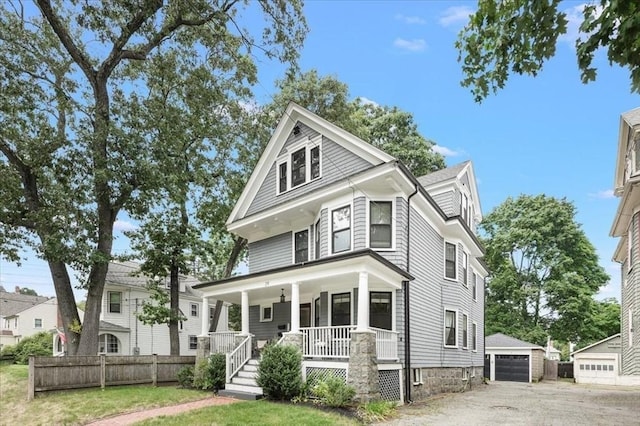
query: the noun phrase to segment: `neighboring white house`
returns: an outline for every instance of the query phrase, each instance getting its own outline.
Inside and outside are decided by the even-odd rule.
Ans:
[[[556,361],[560,361],[561,359],[561,351],[554,347],[553,345],[553,341],[549,337],[547,341],[547,345],[545,349],[545,358],[549,360]]]
[[[32,296],[19,293],[19,288],[17,288],[15,293],[0,291],[0,349],[6,345],[16,345],[22,338],[27,337],[42,331],[48,331],[55,327],[57,316],[57,304],[56,299],[52,299],[42,296]]]
[[[138,319],[138,315],[142,310],[143,302],[150,300],[150,293],[146,288],[149,278],[142,275],[136,275],[139,271],[139,264],[132,262],[110,262],[103,295],[99,340],[99,352],[108,354],[131,355],[147,355],[151,354],[166,355],[170,354],[169,329],[167,325],[146,325]],[[199,282],[196,278],[188,276],[180,276],[180,309],[186,320],[180,322],[180,351],[182,355],[196,355],[197,337],[201,332],[204,314],[208,323],[213,314],[216,300],[210,300],[203,310],[201,293],[191,288]],[[221,312],[217,331],[226,331],[228,322],[228,303]]]
[[[573,351],[574,365],[573,363],[575,383],[581,383],[619,385],[640,385],[640,377],[636,376],[625,376],[621,375],[621,345],[622,341],[621,334],[619,333],[574,352]]]

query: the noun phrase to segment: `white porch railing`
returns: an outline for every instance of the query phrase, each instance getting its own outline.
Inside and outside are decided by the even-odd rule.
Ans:
[[[335,327],[317,327],[299,328],[303,336],[303,356],[310,358],[349,358],[350,348],[351,332],[357,327],[353,326],[339,326]],[[378,360],[398,360],[398,332],[375,328],[370,329],[376,333],[376,351]]]
[[[232,378],[244,365],[251,357],[252,351],[252,336],[248,335],[231,353],[226,353],[226,383],[230,383]]]
[[[210,339],[210,347],[211,353],[228,353],[234,350],[236,346],[236,337],[239,333],[236,331],[229,331],[225,332],[221,332],[209,333]]]
[[[377,358],[380,360],[398,360],[398,333],[394,331],[376,328],[370,328],[376,332],[376,348]]]

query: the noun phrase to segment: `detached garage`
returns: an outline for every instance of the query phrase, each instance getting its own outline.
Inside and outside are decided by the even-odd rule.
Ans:
[[[500,333],[485,337],[485,364],[484,373],[487,378],[491,380],[501,381],[536,382],[540,380],[543,376],[545,350],[541,347]]]
[[[574,376],[576,383],[609,384],[617,384],[617,380],[619,372],[621,349],[621,335],[618,333],[584,348],[576,351],[572,353],[574,361]]]

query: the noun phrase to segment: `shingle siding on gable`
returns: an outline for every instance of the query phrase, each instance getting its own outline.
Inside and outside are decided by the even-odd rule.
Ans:
[[[253,273],[293,264],[292,232],[287,232],[282,234],[262,240],[254,242],[249,244],[248,251],[249,256],[248,260],[249,266],[249,273]]]
[[[374,166],[372,164],[327,138],[323,137],[321,155],[321,178],[284,193],[280,195],[276,195],[276,167],[275,163],[271,165],[269,171],[265,180],[262,184],[247,212],[247,216],[269,208],[297,197],[306,194]]]
[[[484,326],[482,294],[479,283],[478,301],[473,303],[471,295],[471,286],[465,287],[461,282],[444,280],[444,259],[443,238],[416,212],[412,208],[411,216],[410,273],[416,278],[410,284],[412,365],[416,367],[442,367],[479,366],[483,365],[484,339]],[[457,332],[458,336],[458,349],[443,347],[444,308],[458,310]],[[468,337],[468,349],[462,349],[462,330],[461,323],[463,312],[469,316]],[[477,322],[477,352],[473,352],[471,336],[473,322]],[[461,262],[461,253],[458,249],[458,261]]]
[[[449,191],[438,194],[431,196],[434,200],[447,216],[454,216],[454,205],[455,195],[454,191]],[[458,203],[458,210],[459,208],[459,201]]]

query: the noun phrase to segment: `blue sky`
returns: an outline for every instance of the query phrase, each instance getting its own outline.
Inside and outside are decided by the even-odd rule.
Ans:
[[[384,2],[380,1],[330,1],[308,0],[304,8],[310,30],[299,60],[302,70],[317,69],[321,75],[333,75],[349,86],[352,97],[361,96],[382,105],[396,106],[413,114],[421,132],[436,143],[450,165],[470,159],[474,162],[483,213],[487,214],[509,196],[542,193],[571,200],[578,209],[577,220],[597,250],[602,265],[611,276],[611,283],[601,291],[598,297],[620,297],[619,267],[610,260],[617,242],[608,235],[618,202],[612,194],[620,114],[640,106],[640,95],[630,94],[629,71],[609,65],[604,51],[597,55],[598,79],[585,86],[580,81],[574,46],[582,2],[572,1],[563,4],[571,19],[569,34],[559,43],[556,55],[537,78],[513,76],[502,91],[480,104],[474,102],[469,90],[459,86],[462,75],[453,43],[476,2],[433,1]],[[10,291],[17,285],[33,288],[41,294],[55,295],[46,264],[31,257],[19,268],[0,260],[0,284]],[[264,104],[274,95],[273,81],[282,77],[283,67],[272,63],[260,62],[259,84],[255,87],[256,101]],[[114,252],[118,254],[126,250],[126,241],[118,231]],[[123,217],[115,226],[121,230],[132,225]]]

